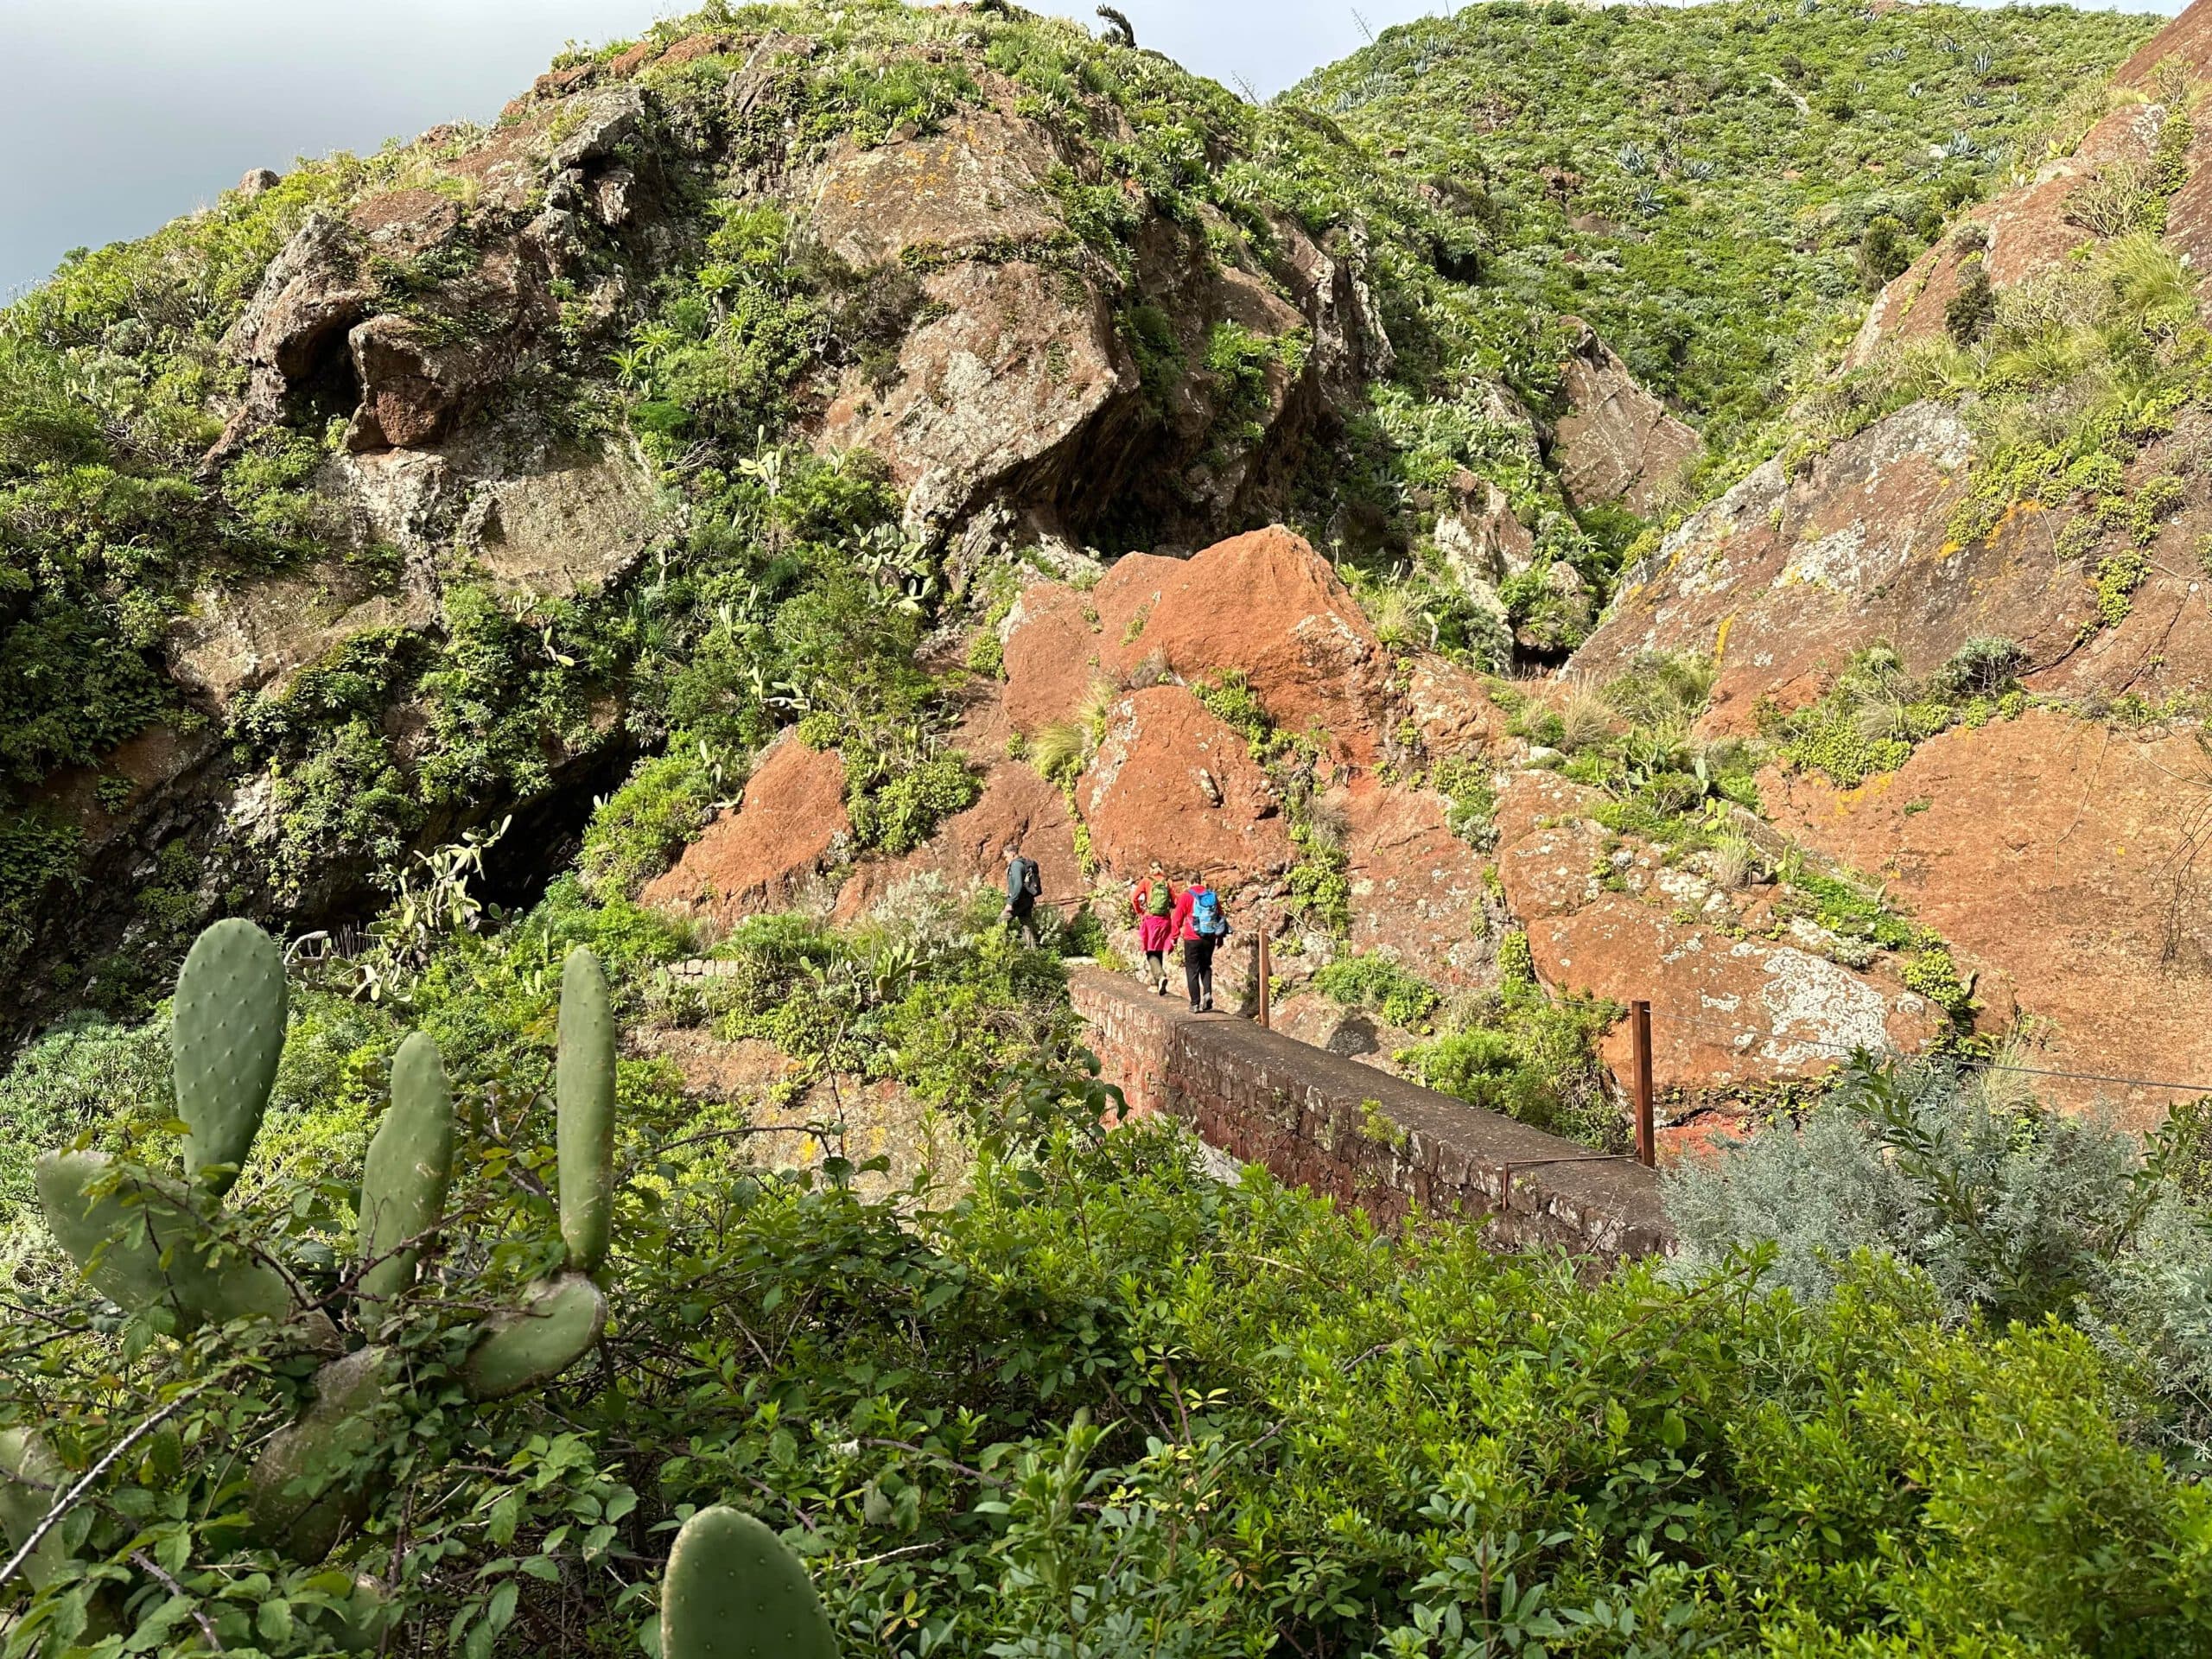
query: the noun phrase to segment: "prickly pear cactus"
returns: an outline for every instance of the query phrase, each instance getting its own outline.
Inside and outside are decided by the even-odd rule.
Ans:
[[[179,974],[172,1033],[175,1095],[180,1115],[188,1128],[184,1158],[188,1176],[218,1197],[231,1186],[259,1128],[277,1070],[286,1032],[287,992],[283,952],[270,936],[249,921],[232,918],[210,925],[194,942]]]
[[[604,1293],[584,1274],[567,1274],[531,1286],[521,1306],[498,1313],[486,1321],[463,1364],[463,1382],[472,1397],[480,1400],[499,1399],[551,1381],[595,1344],[605,1325],[607,1310]]]
[[[414,1033],[403,1043],[392,1064],[391,1104],[369,1147],[364,1168],[359,1212],[359,1255],[365,1265],[358,1291],[364,1302],[385,1302],[413,1286],[423,1236],[435,1225],[443,1210],[451,1180],[454,1132],[453,1103],[442,1058],[435,1043],[424,1033]]]
[[[180,1335],[200,1325],[249,1318],[283,1319],[292,1308],[289,1288],[283,1277],[266,1264],[221,1244],[209,1223],[181,1191],[143,1172],[125,1169],[102,1153],[46,1154],[36,1161],[36,1185],[50,1232],[98,1291],[133,1313],[168,1307]]]
[[[660,1621],[662,1659],[834,1659],[838,1650],[833,1631],[804,1567],[772,1531],[752,1516],[719,1505],[698,1511],[683,1524],[673,1546],[663,1586]]]
[[[283,1338],[295,1351],[337,1352],[340,1331],[320,1308],[298,1309],[285,1274],[229,1240],[219,1205],[252,1147],[282,1056],[287,1000],[282,952],[251,923],[222,922],[200,935],[180,974],[173,1039],[178,1103],[188,1128],[186,1163],[191,1186],[91,1151],[48,1154],[37,1161],[38,1193],[52,1234],[99,1292],[135,1313],[167,1309],[175,1333],[249,1318],[288,1321]],[[531,1286],[520,1303],[483,1321],[465,1357],[463,1383],[472,1399],[490,1401],[550,1382],[598,1341],[608,1315],[605,1294],[588,1274],[606,1260],[612,1211],[615,1035],[606,978],[594,955],[581,948],[569,957],[563,988],[556,1071],[562,1235],[571,1270]],[[255,1529],[270,1546],[307,1565],[321,1560],[372,1498],[374,1471],[356,1465],[377,1441],[376,1414],[392,1396],[388,1351],[370,1345],[322,1365],[306,1411],[270,1440],[249,1477]],[[357,1325],[373,1330],[392,1315],[416,1282],[423,1241],[445,1211],[454,1157],[454,1110],[442,1061],[433,1041],[418,1033],[404,1042],[392,1065],[392,1103],[367,1153],[359,1207]],[[25,1430],[0,1434],[0,1526],[20,1545],[39,1522],[53,1453]],[[389,1612],[380,1586],[364,1578],[341,1618],[375,1639]],[[31,1568],[49,1574],[83,1539],[83,1522],[50,1534]]]
[[[562,1233],[571,1271],[589,1274],[600,1268],[608,1249],[613,1204],[613,1145],[615,1097],[615,1028],[606,978],[595,954],[580,946],[569,955],[563,976],[556,1058],[557,1166]]]
[[[16,1428],[0,1432],[0,1531],[4,1531],[11,1552],[22,1547],[49,1512],[67,1477],[62,1464],[46,1442],[29,1429]],[[73,1516],[50,1532],[24,1564],[24,1572],[35,1587],[47,1583],[67,1559],[73,1544],[71,1522],[79,1535],[92,1517],[86,1513],[80,1522]]]
[[[346,1464],[373,1445],[372,1413],[384,1396],[388,1357],[385,1350],[372,1345],[326,1364],[315,1375],[314,1400],[302,1417],[272,1439],[250,1473],[250,1510],[262,1541],[300,1562],[312,1564],[327,1555],[346,1523],[359,1519],[371,1495],[361,1484],[342,1484]]]

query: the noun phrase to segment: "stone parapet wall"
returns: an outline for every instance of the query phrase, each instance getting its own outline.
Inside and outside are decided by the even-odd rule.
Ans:
[[[1177,999],[1154,997],[1128,978],[1085,966],[1070,973],[1073,1004],[1089,1024],[1107,1079],[1122,1088],[1134,1112],[1168,1112],[1192,1124],[1205,1143],[1243,1162],[1262,1164],[1280,1179],[1359,1208],[1382,1228],[1396,1227],[1417,1206],[1426,1216],[1485,1218],[1486,1233],[1501,1247],[1552,1246],[1614,1259],[1670,1249],[1674,1239],[1660,1204],[1656,1173],[1626,1159],[1596,1160],[1587,1148],[1228,1015],[1190,1015]]]

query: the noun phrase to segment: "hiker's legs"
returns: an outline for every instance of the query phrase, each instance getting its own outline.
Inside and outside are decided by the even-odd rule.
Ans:
[[[1032,949],[1037,947],[1039,940],[1035,917],[1034,901],[1030,899],[1014,902],[1009,907],[1009,931],[1017,926],[1026,944]]]
[[[1213,941],[1210,939],[1185,940],[1183,950],[1185,982],[1192,1012],[1202,1012],[1210,1007],[1211,997]]]
[[[1164,991],[1166,977],[1163,951],[1148,951],[1145,953],[1146,970],[1146,983],[1157,993]]]

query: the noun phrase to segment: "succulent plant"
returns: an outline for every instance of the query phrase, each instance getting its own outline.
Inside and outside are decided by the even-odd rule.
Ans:
[[[48,1154],[37,1164],[38,1191],[52,1234],[100,1294],[136,1314],[162,1313],[177,1334],[239,1320],[290,1322],[301,1348],[330,1352],[344,1345],[339,1325],[300,1298],[288,1276],[243,1242],[219,1204],[252,1148],[282,1058],[287,1001],[282,952],[257,926],[237,920],[214,924],[196,940],[180,974],[172,1039],[178,1104],[187,1127],[185,1183],[93,1151]],[[607,1323],[607,1297],[593,1277],[607,1255],[613,1198],[614,1027],[606,976],[592,951],[578,947],[564,967],[556,1068],[559,1198],[566,1270],[531,1285],[513,1304],[483,1319],[467,1349],[461,1380],[470,1398],[486,1402],[550,1382],[597,1342]],[[391,1102],[364,1161],[352,1318],[346,1323],[373,1339],[415,1286],[423,1254],[442,1224],[451,1182],[455,1132],[453,1098],[436,1044],[419,1032],[404,1041],[391,1066]],[[396,1397],[391,1352],[373,1340],[321,1365],[302,1416],[269,1440],[250,1476],[251,1510],[262,1541],[303,1565],[321,1560],[372,1496],[358,1465],[377,1445],[375,1414]],[[39,1497],[61,1466],[43,1442],[23,1430],[0,1436],[0,1525],[19,1547],[46,1512]],[[34,1558],[48,1575],[73,1546],[67,1529],[56,1529]]]
[[[664,1580],[660,1616],[661,1659],[835,1659],[838,1643],[804,1567],[769,1529],[751,1515],[720,1505],[698,1511],[683,1523],[674,1543]]]

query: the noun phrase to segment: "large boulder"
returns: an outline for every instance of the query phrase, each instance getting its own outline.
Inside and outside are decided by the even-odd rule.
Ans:
[[[1286,870],[1296,858],[1274,785],[1249,753],[1246,741],[1179,686],[1160,685],[1134,692],[1111,707],[1096,755],[1077,788],[1077,801],[1089,828],[1092,851],[1109,876],[1133,880],[1158,858],[1173,873],[1207,872],[1226,890]]]
[[[1611,348],[1577,319],[1567,319],[1573,341],[1562,366],[1561,391],[1568,408],[1557,424],[1552,451],[1561,488],[1577,507],[1618,502],[1640,513],[1649,514],[1701,448],[1696,431],[1669,413],[1663,403],[1642,386]]]
[[[1643,843],[1608,832],[1592,816],[1604,797],[1545,772],[1516,773],[1501,802],[1499,874],[1506,905],[1524,926],[1537,978],[1556,993],[1583,992],[1624,1005],[1641,999],[1653,1004],[1653,1081],[1675,1116],[1755,1096],[1776,1084],[1830,1072],[1856,1048],[1911,1053],[1923,1049],[1943,1030],[1943,1016],[1881,963],[1853,968],[1817,949],[1817,935],[1780,932],[1765,895],[1731,893]],[[1604,1039],[1603,1057],[1624,1082],[1630,1077],[1630,1033],[1623,1023]]]
[[[1236,673],[1244,677],[1274,721],[1285,731],[1324,733],[1332,754],[1358,764],[1372,762],[1383,729],[1387,694],[1382,658],[1372,628],[1332,569],[1301,537],[1278,526],[1223,541],[1187,559],[1132,554],[1116,564],[1091,595],[1100,622],[1098,656],[1107,671],[1128,678],[1143,670],[1188,682]]]

